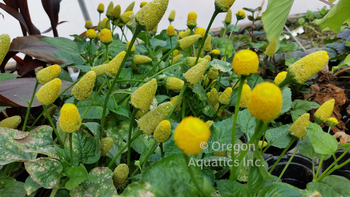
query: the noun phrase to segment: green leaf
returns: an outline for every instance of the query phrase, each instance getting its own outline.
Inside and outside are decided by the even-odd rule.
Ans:
[[[53,188],[54,187],[58,184],[59,184],[60,179],[60,175],[63,170],[63,167],[60,162],[54,159],[41,157],[35,160],[25,162],[25,168],[32,178],[43,187],[47,189]]]
[[[0,165],[5,165],[13,162],[30,160],[35,159],[37,154],[35,153],[27,153],[23,151],[18,147],[17,148],[17,143],[14,139],[19,139],[24,137],[29,134],[29,133],[7,128],[1,127],[0,128]]]
[[[97,167],[90,171],[89,175],[95,176],[97,178],[97,182],[93,181],[89,179],[86,180],[81,184],[70,191],[70,196],[97,196],[116,197],[119,195],[118,194],[112,180],[113,173],[109,168],[105,167]]]
[[[292,114],[299,116],[303,114],[308,112],[309,110],[320,107],[320,105],[315,102],[311,102],[306,100],[304,100],[297,99],[293,101],[292,106]]]
[[[95,122],[88,122],[86,123],[82,123],[82,125],[85,125],[88,129],[89,130],[93,133],[96,139],[100,139],[100,124]]]
[[[88,178],[88,173],[84,166],[84,165],[81,164],[80,166],[72,167],[69,168],[67,174],[67,178],[68,176],[69,180],[65,185],[66,189],[70,190],[74,188],[84,181]]]
[[[350,11],[349,13],[350,5],[350,1],[346,0],[339,0],[337,4],[321,19],[316,20],[316,24],[320,25],[321,28],[324,29],[328,27],[329,28],[334,32],[336,33],[340,33],[342,24],[350,19]]]
[[[28,177],[25,182],[24,187],[25,191],[26,189],[27,195],[33,194],[31,193],[35,192],[38,189],[42,187],[41,185],[34,181],[31,177],[32,176],[28,176]]]
[[[232,68],[231,64],[225,61],[221,61],[217,59],[215,59],[207,64],[209,65],[207,66],[212,66],[214,68],[218,69],[220,71],[225,73],[231,71],[232,69]]]
[[[0,189],[0,191],[1,197],[24,197],[26,194],[26,192],[24,188],[24,183],[22,182],[17,181],[13,181],[8,184],[2,189]]]
[[[312,123],[310,121],[309,126],[306,130],[307,130],[307,133],[310,138],[312,144],[316,152],[320,154],[334,154],[338,147],[338,143],[336,139],[331,135],[327,133],[326,134],[318,124]]]
[[[73,82],[71,77],[68,72],[62,69],[58,76],[56,77],[62,80],[69,81],[69,82]]]
[[[11,177],[8,177],[4,172],[0,171],[0,188],[2,188],[9,183],[13,181],[15,181],[17,180]]]
[[[77,43],[72,41],[72,40],[62,37],[45,37],[40,40],[48,43],[52,45],[58,49],[62,51],[64,51],[68,53],[78,54],[78,47]]]
[[[16,79],[19,75],[14,74],[10,73],[0,73],[0,81],[11,80],[12,79]]]
[[[220,196],[227,197],[231,197],[240,196],[249,197],[251,196],[247,188],[243,185],[237,182],[232,181],[228,180],[220,180],[216,181],[220,195]]]
[[[112,111],[119,115],[125,116],[125,117],[129,118],[129,112],[128,108],[122,105],[118,105],[115,110]]]
[[[66,51],[61,51],[59,52],[54,52],[55,57],[60,60],[63,60],[65,63],[65,65],[70,65],[74,64],[77,65],[81,65],[85,63],[80,59],[79,54],[75,53],[71,53]]]
[[[192,90],[198,97],[202,102],[203,106],[202,108],[202,112],[206,115],[210,117],[213,117],[215,113],[213,106],[209,103],[209,100],[207,95],[205,91],[202,86],[198,83],[198,84],[194,86]]]
[[[316,155],[314,148],[312,145],[311,141],[308,135],[305,135],[305,137],[300,139],[299,138],[298,147],[299,151],[302,155],[307,157],[314,158]]]
[[[232,44],[230,40],[225,38],[219,38],[218,41],[217,49],[221,51],[223,56],[224,53],[229,59],[232,56],[234,49]]]
[[[0,112],[4,111],[6,109],[11,107],[8,106],[0,106]]]
[[[155,97],[158,103],[161,103],[167,99],[169,99],[169,96],[165,95],[156,95]]]
[[[292,93],[290,89],[291,88],[286,87],[285,86],[282,90],[283,101],[282,108],[280,112],[280,114],[283,114],[290,110],[292,105],[292,101],[291,99]]]
[[[267,140],[269,145],[280,148],[286,148],[290,142],[292,138],[289,134],[289,129],[290,125],[284,125],[279,127],[267,130],[265,135],[266,139]]]
[[[154,194],[153,189],[149,187],[149,184],[143,181],[140,181],[136,182],[131,183],[133,184],[128,185],[128,187],[124,189],[123,193],[120,195],[119,196],[119,197],[123,197],[140,196],[153,196]],[[169,196],[171,196],[171,194],[166,195]]]
[[[284,196],[293,197],[299,197],[301,196],[301,192],[300,194],[299,189],[295,188],[292,186],[288,184],[282,183],[276,183],[271,185],[270,185],[260,190],[259,194],[258,192],[258,197],[272,197],[270,196],[277,197],[286,197]]]
[[[266,10],[262,15],[262,19],[266,33],[266,37],[270,42],[274,37],[279,38],[282,32],[284,26],[289,14],[294,1],[295,0],[268,0],[268,5]],[[276,49],[280,48],[279,47],[279,42],[277,42]]]
[[[259,190],[262,186],[264,182],[264,180],[260,173],[259,168],[256,166],[251,166],[249,170],[248,181],[248,191],[249,191],[251,195],[253,195],[259,191]]]
[[[296,62],[297,61],[301,59],[300,57],[292,57],[294,58],[287,59],[285,63],[288,67],[289,66]]]
[[[311,182],[307,184],[307,189],[311,191],[316,190],[323,196],[330,196],[334,197],[339,196],[339,197],[344,196],[350,196],[350,188],[345,186],[350,184],[349,180],[343,177],[334,175],[330,175],[328,176],[327,176],[319,182]]]
[[[101,96],[97,96],[95,100],[87,113],[84,119],[101,119],[103,110],[103,100]],[[87,110],[92,100],[95,95],[95,93],[92,93],[88,99],[84,101],[79,101],[77,105],[78,110],[81,117],[82,117],[85,111],[86,110]],[[109,114],[109,110],[107,109],[106,115]]]
[[[166,46],[166,41],[157,39],[155,38],[153,38],[149,40],[151,47],[154,49],[159,46],[162,47]]]
[[[255,118],[251,115],[248,109],[244,109],[244,110],[239,112],[238,114],[238,118],[237,123],[240,127],[241,131],[246,134],[249,139],[253,135],[255,130],[256,124]]]

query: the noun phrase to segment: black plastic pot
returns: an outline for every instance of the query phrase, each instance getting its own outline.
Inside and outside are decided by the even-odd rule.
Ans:
[[[336,170],[331,173],[333,175],[343,176],[349,180],[350,180],[350,162],[339,169]],[[322,172],[326,170],[334,161],[334,159],[335,158],[331,157],[329,159],[324,161],[322,165]],[[350,153],[348,152],[343,158],[338,161],[337,165],[341,164],[350,158]],[[339,150],[335,152],[335,154],[336,158],[337,158],[343,154],[345,150],[343,149],[344,150]]]
[[[281,179],[281,181],[302,189],[305,189],[307,183],[312,182],[313,178],[312,167],[312,160],[306,157],[299,155],[295,155],[292,160],[287,169],[283,175]],[[286,154],[280,161],[274,169],[271,174],[278,177],[280,175],[288,161],[291,155],[292,154]],[[278,156],[272,156],[265,159],[268,164],[270,166],[268,167],[268,171],[270,170],[278,158]]]

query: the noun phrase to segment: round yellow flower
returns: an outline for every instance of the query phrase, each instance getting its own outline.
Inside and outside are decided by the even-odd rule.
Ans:
[[[245,12],[243,10],[239,10],[236,12],[236,16],[237,20],[241,20],[245,18],[246,16]]]
[[[177,33],[172,25],[169,25],[166,32],[169,37],[174,36],[178,35],[177,34]]]
[[[235,1],[236,0],[215,0],[215,9],[219,11],[220,12],[226,12],[230,9],[232,5]]]
[[[110,30],[105,28],[103,29],[102,29],[98,36],[98,37],[100,40],[100,41],[106,45],[110,44],[113,40],[112,34]]]
[[[314,113],[316,123],[323,123],[327,122],[327,121],[330,117],[333,111],[334,107],[335,101],[334,99],[330,99],[321,105],[318,110]]]
[[[62,131],[69,133],[75,132],[76,131],[80,128],[81,124],[81,120],[79,112],[77,108],[74,104],[67,103],[63,105],[63,106],[61,109],[59,121],[59,125]]]
[[[86,34],[87,38],[91,39],[95,39],[97,37],[97,33],[94,29],[90,29],[86,31]]]
[[[214,49],[210,52],[214,55],[220,55],[221,52],[217,49]]]
[[[298,138],[303,138],[306,134],[306,129],[309,125],[309,120],[310,114],[308,113],[304,113],[306,114],[301,115],[292,125],[290,128],[290,134]]]
[[[202,36],[200,37],[203,38],[204,37],[206,30],[204,28],[200,27],[199,27],[195,29],[195,34]]]
[[[98,6],[97,10],[99,13],[103,13],[104,11],[104,4],[102,3],[101,2]]]
[[[37,80],[40,84],[44,84],[50,81],[58,76],[61,71],[61,67],[59,65],[55,64],[56,65],[49,66],[39,71],[36,75]]]
[[[340,123],[338,121],[335,117],[331,117],[327,119],[327,124],[328,122],[329,127],[332,127]]]
[[[206,144],[211,134],[211,132],[207,124],[202,120],[196,117],[189,116],[189,117],[184,118],[178,125],[174,133],[174,139],[175,143],[185,154],[189,155],[193,155],[197,154],[201,152],[204,144]]]
[[[278,73],[274,80],[275,84],[277,85],[281,83],[286,77],[287,73],[286,71],[281,71],[283,72]]]
[[[44,105],[49,105],[53,103],[56,99],[59,94],[61,87],[62,84],[60,79],[56,78],[48,82],[41,87],[36,94],[36,97],[38,101]]]
[[[175,10],[172,10],[168,17],[169,22],[170,22],[174,21],[175,15]]]
[[[264,82],[259,84],[252,90],[248,102],[248,109],[253,116],[257,119],[267,122],[273,120],[278,117],[282,108],[283,98],[282,99],[282,94],[280,88],[276,85],[272,83],[268,82]]]
[[[0,127],[10,128],[12,129],[16,129],[21,122],[21,117],[17,115],[18,116],[12,116],[2,120],[1,122],[0,120]]]
[[[159,124],[156,128],[153,134],[154,137],[157,142],[163,143],[167,141],[168,140],[171,133],[171,125],[169,121],[167,120],[163,120],[163,121],[159,123]]]
[[[137,23],[143,28],[147,31],[152,31],[156,27],[163,16],[167,8],[169,1],[170,0],[154,0],[149,3],[148,3],[140,9],[137,13],[135,18]]]
[[[141,2],[140,4],[140,8],[141,8],[147,4],[149,2]]]
[[[93,71],[89,71],[79,80],[73,88],[71,92],[74,97],[78,100],[83,101],[87,100],[90,96],[93,90],[95,84],[96,78],[96,73]]]
[[[85,24],[85,28],[88,29],[90,29],[92,26],[92,22],[89,20],[87,20]]]
[[[197,26],[197,14],[194,12],[190,12],[188,15],[187,21],[187,25],[189,29],[192,29]]]
[[[249,86],[250,85],[244,84],[242,90],[240,101],[240,107],[245,108],[247,108],[249,99],[251,92],[251,90]]]
[[[256,73],[258,69],[259,64],[259,60],[258,56],[255,52],[248,49],[247,49],[237,52],[235,55],[232,62],[232,66],[235,72],[239,75],[248,75]]]

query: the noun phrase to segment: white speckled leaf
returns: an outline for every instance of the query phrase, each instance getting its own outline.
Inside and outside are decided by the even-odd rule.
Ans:
[[[26,190],[27,194],[28,195],[32,194],[35,191],[40,188],[41,188],[41,185],[36,182],[29,176],[28,177],[25,182],[24,185],[24,189]]]

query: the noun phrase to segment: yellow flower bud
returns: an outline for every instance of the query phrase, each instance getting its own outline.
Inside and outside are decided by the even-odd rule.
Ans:
[[[101,29],[101,22],[103,21],[100,21],[97,26],[97,30],[100,31],[101,31],[102,27]]]
[[[152,59],[147,56],[141,55],[135,55],[134,54],[133,59],[132,61],[136,64],[138,65],[139,64],[144,64],[148,63],[152,61]]]
[[[327,121],[330,117],[333,111],[334,107],[335,101],[334,99],[330,99],[321,105],[315,113],[314,115],[315,117],[315,122],[318,123],[318,124],[327,122]]]
[[[174,36],[178,35],[177,34],[177,33],[172,25],[169,25],[166,32],[169,37]]]
[[[100,33],[98,35],[99,40],[104,44],[107,45],[109,45],[113,40],[112,34],[110,30],[105,28],[103,29],[102,29]]]
[[[60,127],[62,131],[69,133],[75,132],[76,131],[80,128],[81,124],[81,120],[79,112],[77,108],[74,104],[67,103],[63,105],[63,106],[61,109],[59,121],[59,127]]]
[[[207,67],[207,64],[201,62],[191,68],[184,74],[183,75],[186,80],[189,84],[190,87],[194,86],[199,82]]]
[[[186,37],[190,35],[191,34],[191,30],[189,29],[188,28],[185,32],[181,31],[179,34],[179,38],[181,38],[181,39]]]
[[[86,31],[86,34],[87,38],[91,39],[95,39],[97,37],[97,33],[94,29],[90,29]]]
[[[175,10],[172,10],[168,17],[169,22],[170,22],[174,21],[175,15]]]
[[[153,136],[157,142],[163,143],[167,141],[168,140],[171,133],[171,125],[169,121],[168,120],[164,120],[159,123],[159,124],[156,128],[154,132]]]
[[[174,57],[180,54],[179,50],[174,50],[172,53],[173,57]]]
[[[111,77],[114,77],[117,73],[126,54],[126,53],[127,52],[123,51],[121,52],[110,61],[107,66],[106,74]]]
[[[135,5],[135,1],[133,1],[133,2],[129,4],[127,8],[125,9],[124,14],[126,12],[133,11],[134,5]],[[146,4],[148,3],[146,2],[145,2]]]
[[[189,117],[184,118],[178,125],[174,133],[174,139],[175,143],[185,154],[190,155],[194,155],[199,153],[202,152],[202,147],[203,143],[207,143],[208,140],[211,134],[211,132],[207,124],[202,120],[196,117],[189,116]]]
[[[132,41],[128,41],[126,45],[126,51],[128,49],[131,42]],[[131,49],[131,52],[134,52],[135,50],[135,48],[134,43]]]
[[[276,47],[277,41],[276,42],[276,37],[273,37],[273,38],[267,47],[264,53],[269,57],[272,57],[274,55]]]
[[[78,100],[83,101],[87,100],[90,96],[93,90],[95,84],[96,78],[96,73],[93,71],[89,71],[79,80],[73,88],[71,92],[74,97]]]
[[[98,66],[92,67],[91,66],[91,71],[94,71],[96,74],[96,76],[100,76],[107,73],[106,72],[106,71],[108,64],[103,64]]]
[[[36,94],[37,100],[44,105],[48,105],[53,103],[56,99],[59,94],[61,87],[62,84],[60,79],[56,78],[48,82],[41,87]]]
[[[9,49],[10,45],[10,38],[8,34],[4,34],[0,35],[0,65],[1,65]]]
[[[109,19],[110,16],[112,16],[112,12],[114,7],[113,1],[111,1],[108,6],[106,13],[106,15]]]
[[[113,177],[112,177],[114,185],[118,188],[124,187],[125,186],[125,182],[128,177],[129,173],[129,169],[128,165],[124,164],[119,164],[115,169],[113,173]]]
[[[231,24],[232,18],[232,11],[233,10],[229,9],[226,14],[225,19],[224,21],[226,25],[227,25]]]
[[[187,20],[187,25],[189,29],[192,29],[197,26],[197,14],[194,12],[189,12]]]
[[[90,29],[92,26],[92,22],[89,20],[87,20],[85,24],[85,28],[88,29]]]
[[[104,11],[104,4],[102,3],[101,2],[98,6],[97,10],[99,13],[103,13]]]
[[[251,90],[249,86],[250,85],[244,84],[242,90],[240,101],[240,107],[245,108],[247,108],[249,99],[251,92]]]
[[[293,64],[288,68],[288,72],[293,76],[297,83],[302,84],[309,79],[323,68],[328,61],[329,57],[326,51],[319,51],[312,53],[304,57]]]
[[[338,121],[335,117],[331,117],[327,119],[327,122],[330,128],[340,123]]]
[[[207,55],[202,58],[205,59],[209,62],[210,60],[211,62],[211,56]]]
[[[243,10],[239,10],[236,12],[236,16],[237,20],[241,20],[245,18],[246,16],[245,12]]]
[[[214,122],[211,120],[207,120],[209,121],[205,122],[208,126],[210,128],[213,124]]]
[[[218,90],[217,92],[216,88],[212,88],[210,92],[207,93],[208,99],[209,99],[209,103],[213,106],[215,106],[218,102],[219,97],[218,94]]]
[[[235,72],[239,75],[248,75],[256,73],[258,71],[259,61],[258,54],[257,56],[256,52],[247,49],[237,52],[235,55],[232,62],[232,66]]]
[[[215,9],[219,11],[220,12],[226,12],[230,9],[232,5],[235,1],[236,0],[215,0]]]
[[[211,36],[209,33],[205,41],[203,49],[205,52],[209,52],[211,49]]]
[[[303,138],[306,134],[306,129],[309,125],[309,120],[310,114],[308,113],[304,113],[306,114],[301,115],[292,125],[290,128],[290,134],[298,138]]]
[[[204,37],[206,30],[204,28],[200,27],[199,27],[195,29],[195,34],[202,36],[200,37],[203,38]]]
[[[175,106],[175,111],[177,111],[180,107],[182,103],[183,99],[183,97],[181,97],[176,107]],[[171,98],[170,101],[174,106],[176,101],[178,97],[178,96],[175,96]]]
[[[286,71],[281,71],[283,72],[278,73],[274,80],[275,84],[277,85],[281,83],[286,77],[287,73]]]
[[[135,118],[138,119],[140,119],[142,117],[147,113],[148,113],[148,111],[144,112],[142,110],[138,110],[136,114],[135,113]]]
[[[215,79],[217,79],[219,72],[217,69],[212,67],[211,69],[210,67],[208,74],[208,78],[212,80]]]
[[[18,116],[7,117],[9,118],[3,119],[0,123],[0,127],[10,128],[12,129],[16,129],[21,122],[21,117],[17,115]]]
[[[232,88],[231,87],[227,87],[221,95],[220,94],[219,101],[220,103],[226,105],[229,103],[232,92]]]
[[[273,120],[278,117],[282,108],[283,98],[282,99],[282,94],[280,88],[276,85],[272,83],[268,82],[264,82],[259,84],[252,90],[248,102],[248,109],[253,116],[257,119],[267,122]]]
[[[154,0],[147,4],[138,11],[136,15],[136,22],[143,28],[148,31],[151,31],[156,27],[163,16],[167,8],[169,1],[170,0]]]
[[[178,54],[180,55],[175,55],[177,56],[173,57],[173,64],[177,63],[178,61],[184,57],[183,54]],[[171,62],[171,61],[170,60],[170,62]]]
[[[121,7],[118,3],[117,7],[116,5],[112,11],[112,15],[114,19],[114,20],[119,18],[121,13]]]
[[[178,78],[174,77],[168,77],[166,80],[166,85],[167,89],[172,90],[181,90],[184,84],[184,81]]]
[[[112,147],[113,145],[113,139],[110,137],[105,137],[107,138],[103,138],[101,141],[101,155],[102,157],[105,156]]]
[[[178,42],[179,49],[183,51],[184,50],[190,47],[198,41],[201,36],[199,35],[191,35],[193,36],[188,36],[184,38],[183,38],[180,40]]]
[[[44,84],[50,81],[58,76],[61,71],[61,67],[59,65],[55,64],[56,65],[49,66],[39,71],[36,75],[37,80],[40,84]]]
[[[220,55],[221,52],[217,49],[214,49],[210,52],[214,55]]]
[[[148,135],[152,135],[155,129],[162,120],[166,119],[167,116],[171,110],[173,106],[174,105],[170,102],[166,102],[157,106],[157,107],[146,114],[137,121],[138,126],[141,131],[143,131],[144,134]]]
[[[145,111],[149,110],[150,105],[151,105],[157,89],[157,81],[156,79],[152,79],[152,80],[146,83],[141,86],[132,94],[131,99],[131,103],[134,107],[139,109],[145,112]]]
[[[101,22],[101,25],[100,23],[102,30],[103,28],[110,29],[110,21],[109,23],[108,18],[104,18]]]
[[[135,14],[131,11],[127,11],[129,12],[124,12],[124,13],[120,15],[120,20],[121,18],[122,23],[126,24],[127,23],[131,20],[130,15]]]
[[[259,149],[266,147],[268,144],[266,141],[263,141],[259,140],[258,145]]]
[[[141,8],[147,4],[149,2],[141,2],[140,4],[140,8]]]

